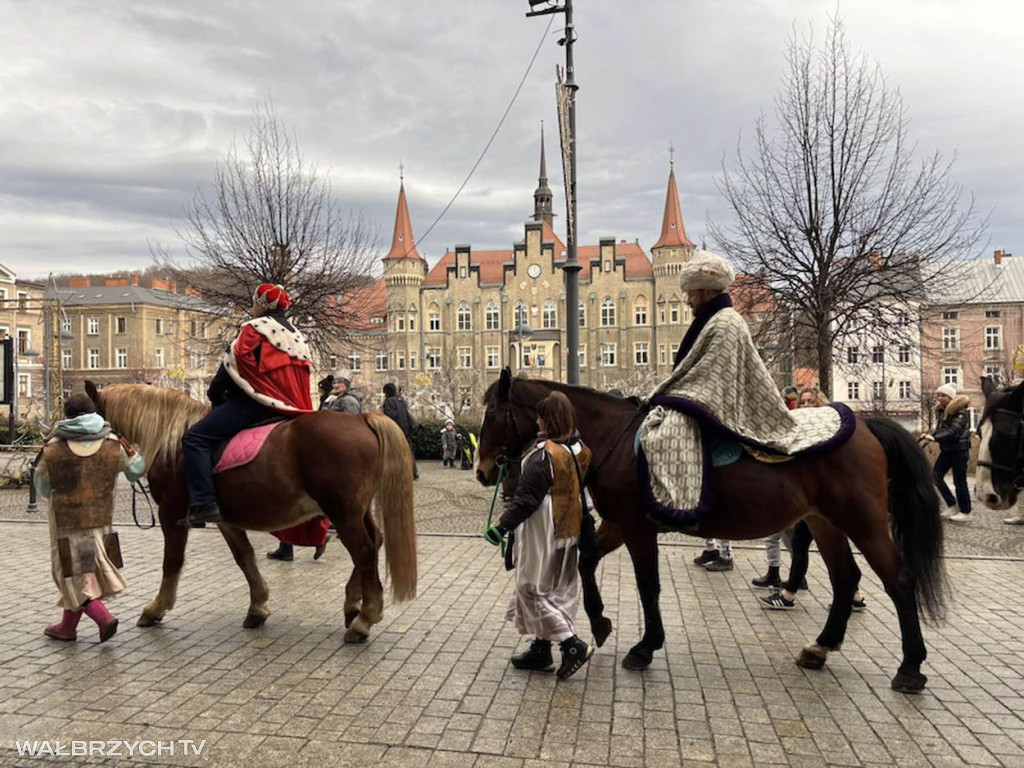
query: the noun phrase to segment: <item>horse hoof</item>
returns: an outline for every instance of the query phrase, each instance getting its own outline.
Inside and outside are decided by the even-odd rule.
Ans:
[[[359,612],[357,609],[352,611],[346,611],[344,615],[344,624],[345,628],[349,628],[356,617],[358,616]]]
[[[360,632],[350,628],[345,632],[343,639],[346,644],[362,644],[366,642],[368,638],[368,636]]]
[[[156,616],[143,612],[138,619],[136,623],[137,627],[150,627],[159,624],[162,620],[162,616]]]
[[[248,614],[243,622],[243,627],[247,629],[253,629],[262,626],[266,621],[268,616],[259,614]]]
[[[605,642],[611,633],[612,629],[612,623],[607,617],[603,617],[593,624],[592,629],[595,644],[598,648],[602,647]]]
[[[924,674],[918,673],[908,673],[900,671],[893,679],[891,685],[892,689],[898,692],[913,694],[919,693],[926,687],[927,678]]]
[[[825,665],[828,653],[815,647],[809,646],[802,649],[799,655],[796,659],[796,664],[802,668],[818,670],[822,669]]]
[[[642,670],[647,668],[651,663],[653,659],[653,652],[638,644],[632,648],[622,662],[622,666],[626,669],[635,670]]]

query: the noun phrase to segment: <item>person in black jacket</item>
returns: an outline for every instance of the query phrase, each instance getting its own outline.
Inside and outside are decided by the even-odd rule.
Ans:
[[[940,425],[933,432],[924,436],[926,441],[939,443],[940,453],[933,470],[933,476],[939,492],[948,508],[943,517],[951,522],[966,523],[971,520],[971,501],[967,481],[967,471],[971,442],[971,433],[968,410],[969,398],[963,395],[958,396],[956,389],[951,383],[937,388],[936,414]],[[956,494],[955,499],[945,482],[944,475],[952,469]]]
[[[396,384],[389,382],[383,386],[383,392],[385,399],[381,409],[383,413],[397,423],[403,432],[412,451],[412,434],[420,425],[409,412],[408,408],[403,398],[399,396]],[[413,451],[413,461],[414,479],[419,479],[418,470]]]

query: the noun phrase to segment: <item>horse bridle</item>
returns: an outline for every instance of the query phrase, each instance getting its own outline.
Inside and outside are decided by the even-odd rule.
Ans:
[[[1024,489],[1024,414],[1010,409],[994,408],[989,413],[1008,415],[1016,419],[1017,423],[1016,429],[1017,447],[1014,467],[994,462],[982,460],[977,461],[977,465],[993,470],[1005,472],[1014,476],[1013,484],[1016,489]]]

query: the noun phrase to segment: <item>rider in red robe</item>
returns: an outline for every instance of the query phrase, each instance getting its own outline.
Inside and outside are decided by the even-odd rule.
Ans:
[[[187,431],[182,439],[190,502],[189,514],[181,524],[187,527],[203,527],[208,523],[221,521],[214,483],[212,455],[216,447],[247,427],[285,414],[296,415],[313,411],[310,393],[310,352],[302,333],[293,326],[284,314],[291,301],[281,286],[261,284],[253,295],[252,319],[244,324],[239,334],[229,347],[208,391],[209,398],[214,407],[209,414]]]

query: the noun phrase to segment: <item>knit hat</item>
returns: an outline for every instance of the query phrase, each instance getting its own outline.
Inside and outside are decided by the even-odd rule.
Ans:
[[[333,378],[334,382],[343,382],[347,388],[351,386],[351,374],[347,371],[338,371],[333,374]]]
[[[952,400],[957,396],[957,392],[956,387],[952,384],[945,384],[937,388],[936,393],[945,395]]]
[[[282,286],[268,283],[262,283],[256,290],[253,297],[253,301],[258,305],[270,310],[279,309],[287,309],[290,304],[290,298],[288,294]]]
[[[724,291],[730,287],[735,278],[734,270],[725,259],[708,251],[697,251],[688,263],[684,265],[680,273],[680,288],[685,291],[693,291],[705,289]]]

